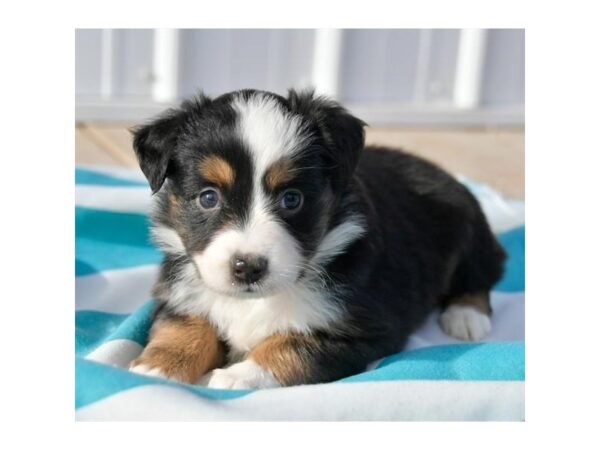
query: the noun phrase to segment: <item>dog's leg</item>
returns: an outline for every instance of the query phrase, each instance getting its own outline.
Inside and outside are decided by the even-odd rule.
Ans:
[[[332,381],[364,370],[368,363],[382,356],[387,352],[375,342],[361,339],[346,339],[333,336],[315,336],[289,333],[269,337],[250,352],[245,360],[224,369],[215,369],[204,379],[209,387],[220,388],[265,388]]]
[[[193,383],[208,371],[220,366],[224,363],[225,351],[223,343],[219,340],[215,331],[208,321],[200,317],[190,316],[169,316],[159,319],[153,324],[148,344],[140,356],[131,363],[130,370],[144,374],[153,375],[188,383]]]
[[[444,302],[442,314],[440,316],[440,324],[445,333],[460,340],[471,341],[478,341],[484,338],[491,330],[491,324],[490,317],[492,312],[489,297],[489,293],[485,293],[465,294],[451,298]]]

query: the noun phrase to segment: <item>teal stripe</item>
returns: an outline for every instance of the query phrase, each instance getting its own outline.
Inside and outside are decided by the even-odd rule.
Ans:
[[[251,392],[250,390],[230,390],[210,389],[205,387],[181,384],[158,378],[144,376],[119,368],[102,364],[76,357],[75,366],[75,407],[79,408],[125,390],[141,386],[152,385],[159,385],[174,386],[196,394],[207,399],[224,400],[241,397]]]
[[[463,344],[439,346],[403,352],[387,358],[374,370],[340,380],[337,382],[363,382],[413,380],[510,381],[524,381],[524,343],[487,343],[485,344]],[[147,385],[162,385],[175,386],[196,394],[200,397],[218,400],[224,400],[236,398],[250,394],[254,390],[222,390],[172,382],[158,378],[144,376],[121,369],[85,360],[81,358],[76,358],[76,409],[131,388]]]
[[[113,212],[80,207],[76,207],[76,275],[86,275],[105,270],[119,269],[158,263],[162,260],[162,253],[152,245],[149,239],[149,221],[147,216],[139,214]],[[498,235],[498,239],[508,253],[504,276],[493,290],[504,292],[520,292],[525,290],[525,227],[522,226]]]
[[[76,185],[97,185],[102,186],[125,187],[149,187],[147,182],[143,180],[138,180],[123,178],[117,176],[109,175],[91,170],[88,169],[76,168],[75,175],[75,181]]]
[[[522,226],[498,235],[498,240],[507,252],[508,257],[503,278],[494,286],[493,290],[507,292],[521,292],[525,290],[525,227]]]
[[[75,317],[75,334],[76,356],[86,356],[102,344],[109,341],[117,339],[128,339],[136,342],[143,346],[146,344],[149,330],[152,322],[153,314],[155,305],[155,301],[149,301],[139,308],[132,314],[114,314],[95,311],[77,311]]]
[[[525,379],[525,353],[524,342],[511,342],[509,343],[489,343],[445,345],[429,347],[400,353],[384,359],[375,370],[370,371],[344,379],[343,381],[374,381],[397,380],[453,380],[476,381],[521,381]]]
[[[151,244],[149,237],[149,226],[148,217],[140,214],[113,212],[81,207],[76,207],[76,236],[75,240],[76,260],[76,276],[87,275],[105,270],[118,269],[150,264],[158,264],[162,259],[162,253]]]
[[[149,240],[149,221],[146,215],[127,213],[120,213],[81,207],[76,207],[76,275],[87,275],[106,270],[119,269],[159,263],[162,259],[160,251],[153,247]],[[509,256],[503,278],[493,289],[503,292],[519,292],[525,290],[525,227],[522,226],[499,235],[498,239],[506,250]],[[76,169],[76,183],[85,184],[126,185],[147,186],[145,182],[133,181],[105,175],[87,169]]]

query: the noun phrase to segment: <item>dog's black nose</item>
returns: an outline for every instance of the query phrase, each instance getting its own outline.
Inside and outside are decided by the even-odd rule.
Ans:
[[[247,284],[258,282],[267,273],[268,265],[268,260],[264,257],[253,255],[238,255],[232,259],[232,271],[234,278]]]

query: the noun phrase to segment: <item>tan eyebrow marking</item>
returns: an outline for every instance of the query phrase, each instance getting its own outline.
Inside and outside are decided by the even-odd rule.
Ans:
[[[266,172],[265,177],[265,181],[267,185],[271,190],[275,190],[278,186],[282,184],[290,181],[294,178],[293,169],[293,162],[289,159],[280,159],[272,164]]]
[[[221,186],[229,186],[233,185],[235,174],[234,170],[231,165],[220,156],[213,155],[204,158],[200,161],[199,170],[202,177],[208,181]]]

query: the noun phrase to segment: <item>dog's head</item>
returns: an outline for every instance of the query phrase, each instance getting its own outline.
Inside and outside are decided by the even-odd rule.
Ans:
[[[361,227],[347,218],[337,223],[332,219],[351,178],[364,143],[363,123],[333,101],[305,93],[290,92],[287,98],[265,92],[246,90],[224,95],[213,100],[203,96],[187,101],[134,132],[134,146],[141,168],[157,196],[154,236],[166,252],[186,254],[197,266],[201,279],[209,289],[231,296],[265,295],[289,288],[308,270],[316,270],[314,266],[338,252],[344,242],[356,239]]]

